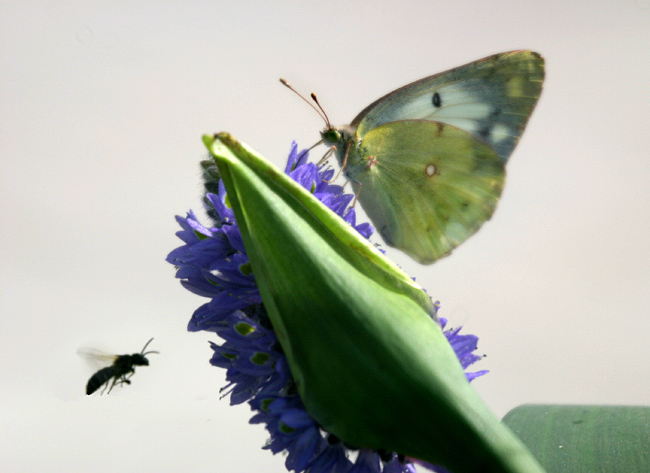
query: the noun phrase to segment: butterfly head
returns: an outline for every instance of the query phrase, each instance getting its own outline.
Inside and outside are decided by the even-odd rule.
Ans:
[[[330,147],[337,144],[341,140],[342,136],[340,131],[336,129],[331,127],[327,127],[327,128],[320,132],[323,142],[326,146]]]
[[[331,126],[327,126],[320,133],[323,144],[329,147],[339,144],[346,144],[352,141],[355,141],[356,131],[356,127],[349,125],[343,125],[337,127]]]

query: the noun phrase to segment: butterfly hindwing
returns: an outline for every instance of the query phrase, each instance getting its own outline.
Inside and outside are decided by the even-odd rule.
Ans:
[[[366,134],[359,148],[353,150],[349,165],[345,171],[358,194],[359,201],[387,244],[400,248],[420,263],[429,264],[446,255],[477,231],[493,214],[504,184],[505,174],[504,164],[498,154],[488,145],[468,132],[446,124],[424,120],[401,120],[380,125]]]
[[[362,111],[350,125],[357,128],[357,136],[361,138],[380,125],[401,120],[421,119],[441,122],[455,126],[470,133],[491,146],[504,162],[508,160],[524,129],[541,93],[544,76],[544,60],[539,54],[529,51],[514,51],[496,55],[425,78],[402,87],[379,99]]]

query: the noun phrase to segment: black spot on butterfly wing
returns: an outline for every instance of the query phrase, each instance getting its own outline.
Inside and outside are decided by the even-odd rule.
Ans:
[[[435,108],[440,108],[442,104],[441,98],[439,93],[437,92],[436,91],[433,95],[432,99],[432,103]]]
[[[477,134],[482,138],[485,140],[486,140],[490,137],[491,131],[489,124],[488,126],[485,126],[479,129]]]

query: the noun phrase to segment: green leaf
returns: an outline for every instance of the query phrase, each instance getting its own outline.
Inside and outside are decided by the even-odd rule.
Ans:
[[[431,300],[411,279],[312,195],[254,152],[226,133],[204,137],[204,142],[214,157],[230,199],[265,306],[289,363],[299,394],[312,417],[326,429],[350,444],[363,448],[384,449],[445,466],[456,472],[538,472],[543,471],[517,438],[501,424],[469,385],[457,358],[436,321]]]
[[[630,406],[535,405],[524,405],[511,410],[503,420],[531,450],[549,473],[571,473],[650,472],[650,407]]]

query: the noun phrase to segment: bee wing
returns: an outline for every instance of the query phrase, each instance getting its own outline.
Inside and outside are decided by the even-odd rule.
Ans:
[[[77,350],[78,354],[84,358],[91,361],[99,362],[103,364],[111,364],[117,359],[118,355],[110,354],[103,352],[103,351],[91,348],[81,348]]]

